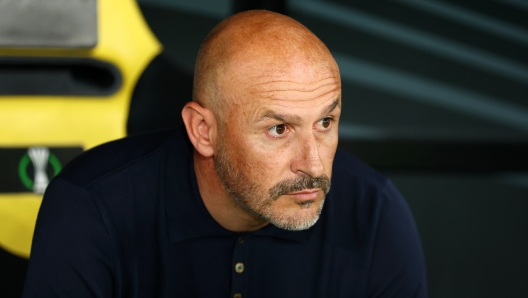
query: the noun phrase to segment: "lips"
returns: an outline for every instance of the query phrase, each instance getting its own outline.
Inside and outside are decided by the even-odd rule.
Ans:
[[[295,197],[297,200],[302,201],[315,200],[321,190],[319,189],[310,189],[308,190],[303,190],[298,192],[292,193],[290,193],[287,195]]]

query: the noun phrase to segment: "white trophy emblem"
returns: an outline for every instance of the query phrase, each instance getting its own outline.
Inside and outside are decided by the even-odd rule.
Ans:
[[[50,153],[48,148],[44,147],[32,147],[28,149],[28,154],[33,164],[34,168],[34,175],[33,192],[40,194],[44,193],[49,181],[46,171],[49,155]]]

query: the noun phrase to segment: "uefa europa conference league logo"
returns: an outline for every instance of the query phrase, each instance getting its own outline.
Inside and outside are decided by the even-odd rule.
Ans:
[[[49,182],[49,179],[46,171],[48,164],[52,166],[53,170],[53,176],[57,175],[63,167],[57,157],[51,153],[47,147],[30,147],[26,155],[23,156],[19,163],[19,176],[25,187],[36,193],[43,194]],[[27,173],[27,169],[31,161],[33,165],[34,171],[34,179],[32,180]]]
[[[35,146],[27,148],[20,148],[0,147],[0,200],[2,193],[9,193],[32,192],[39,194],[43,194],[51,179],[61,171],[63,166],[82,152],[83,148],[79,146],[73,147],[57,147]]]

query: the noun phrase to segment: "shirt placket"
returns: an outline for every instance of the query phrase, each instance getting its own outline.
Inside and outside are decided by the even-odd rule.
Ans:
[[[232,273],[231,284],[231,297],[236,298],[243,298],[247,292],[246,288],[248,280],[248,265],[249,255],[248,244],[249,236],[242,236],[237,239],[233,249],[231,275]]]

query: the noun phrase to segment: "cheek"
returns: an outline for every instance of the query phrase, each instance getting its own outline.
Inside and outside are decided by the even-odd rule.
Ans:
[[[230,154],[233,165],[236,169],[244,173],[248,178],[252,177],[252,180],[259,179],[266,173],[268,164],[265,162],[268,158],[258,145],[245,138],[235,138],[232,136],[225,136],[229,141]]]
[[[270,179],[277,178],[281,169],[284,167],[284,160],[283,160],[286,155],[282,150],[271,150],[267,147],[260,144],[256,143],[251,146],[252,150],[252,154],[247,158],[251,159],[255,167],[255,170],[259,172],[262,176],[261,178],[268,180]]]
[[[337,134],[335,134],[330,137],[322,142],[319,148],[319,151],[320,157],[324,165],[326,174],[330,177],[332,170],[333,161],[334,159],[338,143],[338,138]]]
[[[252,142],[246,139],[246,142],[240,147],[244,149],[239,156],[240,157],[239,161],[249,173],[248,174],[256,184],[262,185],[263,187],[267,189],[275,185],[279,181],[285,179],[285,174],[283,173],[289,169],[288,156],[287,150],[283,149],[272,149],[256,141]]]

